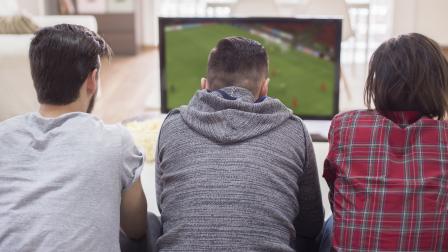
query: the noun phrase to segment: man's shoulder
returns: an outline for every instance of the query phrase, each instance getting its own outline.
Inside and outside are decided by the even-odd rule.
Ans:
[[[7,127],[11,125],[15,125],[19,123],[22,123],[28,117],[31,115],[32,115],[32,113],[29,113],[25,114],[19,115],[3,120],[4,121],[0,121],[0,128],[5,127]]]
[[[49,132],[56,129],[59,132],[71,132],[75,134],[85,133],[83,134],[94,135],[100,133],[107,135],[122,135],[126,133],[124,127],[120,124],[106,124],[100,119],[90,114],[84,113],[69,113],[56,118],[46,118],[41,116],[37,113],[29,113],[27,114],[19,115],[8,119],[0,123],[0,134],[7,134],[13,131],[20,131],[29,130],[35,132]]]
[[[120,123],[108,124],[99,119],[97,119],[90,121],[96,126],[92,126],[96,129],[96,133],[102,135],[103,142],[104,141],[113,142],[115,138],[115,141],[119,141],[121,145],[132,145],[134,141],[131,132],[126,127],[126,126]]]
[[[290,125],[288,126],[291,127],[297,131],[287,131],[286,134],[294,134],[298,132],[302,133],[303,134],[307,134],[308,131],[303,121],[303,119],[298,116],[294,115],[291,115],[285,122],[286,125]]]
[[[301,118],[295,115],[292,115],[277,127],[272,129],[270,134],[264,134],[265,138],[266,137],[271,139],[268,141],[273,141],[280,144],[290,146],[295,149],[297,148],[302,149],[310,137],[306,126]]]
[[[289,117],[288,122],[289,120],[291,124],[292,123],[299,126],[299,127],[303,128],[305,127],[303,121],[303,119],[296,115],[293,114]]]
[[[178,129],[181,126],[186,124],[184,123],[181,115],[180,108],[176,108],[176,109],[171,110],[167,115],[164,120],[161,127],[161,131],[169,131]]]
[[[32,112],[31,113],[19,115],[12,117],[0,122],[0,135],[8,134],[14,131],[20,130],[26,126],[30,116],[32,116]]]
[[[102,135],[103,139],[107,139],[111,140],[115,137],[119,136],[121,139],[124,136],[128,135],[128,132],[123,125],[119,123],[109,124],[105,122],[99,118],[91,114],[83,113],[73,113],[66,115],[58,121],[58,124],[64,125],[62,130],[76,131],[76,134],[100,135]]]
[[[60,122],[62,123],[66,123],[67,127],[75,127],[79,129],[82,129],[86,131],[91,131],[91,133],[98,132],[103,132],[106,134],[121,134],[126,133],[125,127],[121,123],[108,124],[99,118],[93,115],[85,113],[75,113],[68,115]]]

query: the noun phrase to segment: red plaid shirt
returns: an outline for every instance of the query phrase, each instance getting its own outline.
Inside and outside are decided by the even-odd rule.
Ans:
[[[330,150],[324,165],[324,176],[330,188],[330,201],[332,205],[334,219],[333,250],[342,251],[448,251],[448,122],[434,120],[420,115],[416,112],[395,112],[381,115],[374,111],[355,111],[337,115],[333,120],[329,135]]]

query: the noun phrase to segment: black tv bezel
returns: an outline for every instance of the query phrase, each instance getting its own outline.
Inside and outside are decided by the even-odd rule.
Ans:
[[[251,23],[270,22],[309,22],[311,21],[319,23],[336,23],[337,25],[336,31],[335,60],[336,67],[335,68],[335,79],[333,95],[333,113],[328,116],[316,116],[295,114],[303,119],[312,120],[331,120],[335,115],[339,113],[339,97],[340,75],[340,59],[342,30],[342,19],[338,18],[313,18],[309,17],[303,18],[264,17],[240,17],[236,18],[232,17],[230,18],[226,17],[222,18],[198,17],[159,17],[159,34],[160,80],[161,110],[162,113],[168,113],[172,108],[167,108],[167,93],[165,51],[165,26],[187,23],[208,23],[206,22],[215,23],[221,22],[226,23],[241,23],[242,21]],[[198,90],[199,88],[199,79],[198,81]]]

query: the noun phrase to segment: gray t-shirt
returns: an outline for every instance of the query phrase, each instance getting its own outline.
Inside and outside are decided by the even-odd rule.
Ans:
[[[119,246],[120,211],[121,195],[140,175],[144,162],[143,154],[134,145],[131,135],[124,127],[117,125],[106,125],[91,115],[84,113],[69,113],[56,118],[44,118],[38,112],[15,117],[0,123],[0,251],[120,251]]]

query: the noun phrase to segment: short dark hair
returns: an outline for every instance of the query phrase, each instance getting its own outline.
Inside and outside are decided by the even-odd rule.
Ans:
[[[44,28],[37,32],[31,43],[29,51],[29,57],[32,77],[37,94],[38,100],[41,104],[64,105],[74,102],[79,96],[79,92],[82,85],[90,73],[95,69],[100,67],[99,58],[105,56],[111,57],[111,49],[104,39],[94,32],[82,26],[66,24],[62,24]]]
[[[228,37],[219,41],[216,47],[212,49],[209,56],[208,65],[207,77],[209,84],[212,89],[217,89],[229,86],[238,86],[246,88],[255,94],[259,88],[258,85],[263,79],[268,77],[268,57],[265,48],[257,41],[242,37]]]
[[[423,35],[415,33],[411,33],[390,39],[382,44],[374,53],[369,64],[369,71],[364,92],[364,100],[369,109],[373,103],[377,111],[382,112],[403,110],[411,110],[418,111],[423,114],[430,117],[437,117],[439,120],[445,118],[448,107],[448,63],[441,50],[440,46],[433,40]]]

